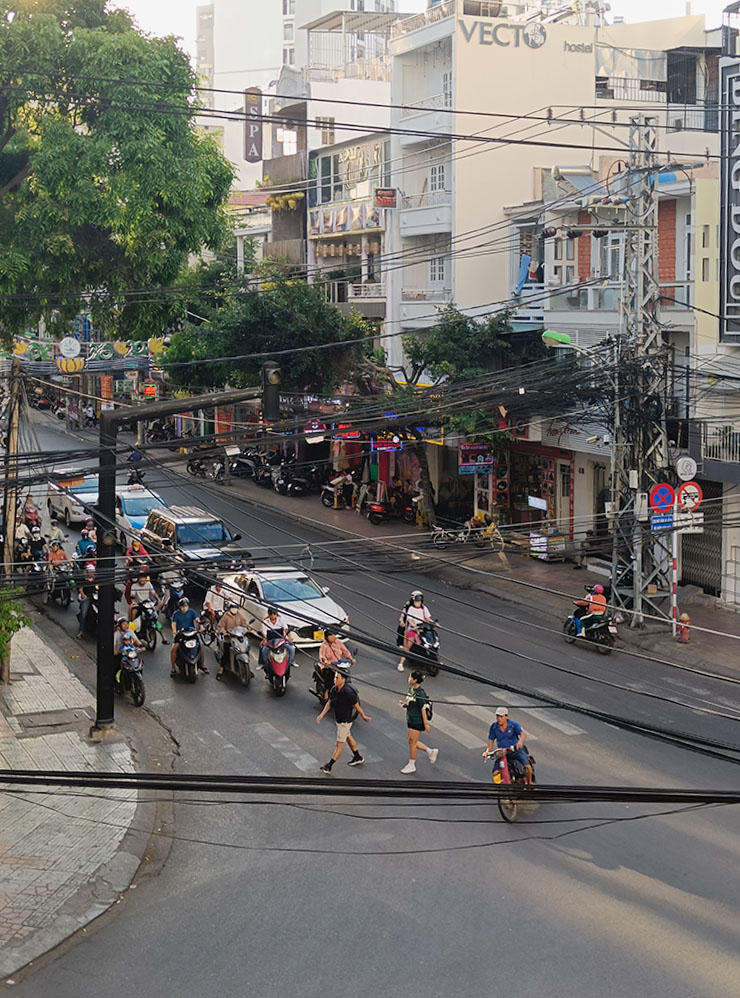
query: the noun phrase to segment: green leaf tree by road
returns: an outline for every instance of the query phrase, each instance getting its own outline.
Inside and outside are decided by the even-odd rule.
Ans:
[[[135,29],[129,13],[109,8],[107,0],[0,0],[0,331],[7,335],[43,317],[48,325],[63,326],[82,307],[91,309],[96,326],[119,336],[146,337],[168,325],[177,311],[170,294],[156,289],[172,287],[189,255],[220,244],[226,230],[224,207],[233,174],[214,142],[195,129],[195,78],[187,58],[172,38],[152,38]]]

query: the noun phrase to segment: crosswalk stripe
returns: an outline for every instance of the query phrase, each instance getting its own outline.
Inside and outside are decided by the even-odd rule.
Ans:
[[[300,770],[304,772],[315,772],[320,766],[320,762],[268,722],[262,722],[257,724],[247,726]]]
[[[436,709],[431,723],[433,731],[436,730],[440,731],[461,744],[468,749],[478,749],[485,745],[485,738],[478,736],[472,734],[460,726],[439,715]]]
[[[553,712],[543,708],[532,709],[517,703],[516,708],[511,709],[531,716],[534,720],[543,722],[569,736],[586,734],[585,730],[563,719]],[[489,690],[491,696],[500,702],[505,703],[509,695],[506,691],[494,689]],[[525,700],[528,705],[534,708],[537,702],[516,694],[517,701]],[[534,736],[529,736],[534,740]]]

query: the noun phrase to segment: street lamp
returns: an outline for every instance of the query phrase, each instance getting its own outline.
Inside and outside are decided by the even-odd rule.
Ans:
[[[276,361],[266,361],[262,366],[262,398],[263,420],[268,423],[278,422],[280,418],[280,395],[281,373],[280,367]]]

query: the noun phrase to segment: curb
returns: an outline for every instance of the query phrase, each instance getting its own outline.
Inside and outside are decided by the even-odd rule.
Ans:
[[[174,804],[171,794],[162,794],[163,799],[156,802],[138,800],[132,823],[125,832],[115,856],[95,871],[90,882],[78,890],[62,907],[51,925],[39,930],[18,947],[0,952],[0,986],[13,984],[56,958],[68,947],[76,945],[78,933],[90,933],[105,924],[105,916],[112,917],[115,906],[126,901],[128,891],[158,875],[166,862],[173,843],[171,835],[174,825]],[[129,745],[137,770],[166,771],[173,768],[178,744],[153,712],[132,708],[126,712],[127,730],[120,729],[120,735]],[[70,671],[89,689],[89,676],[77,672],[67,652],[68,644],[79,655],[81,646],[32,603],[34,620],[32,627],[46,639],[51,639]],[[85,652],[83,666],[93,661]]]

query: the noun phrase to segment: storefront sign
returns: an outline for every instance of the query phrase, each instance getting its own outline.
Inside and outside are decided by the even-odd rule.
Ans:
[[[494,464],[494,457],[490,443],[460,443],[459,448],[459,474],[489,474]]]
[[[245,102],[244,107],[245,120],[244,131],[244,159],[250,163],[262,162],[263,150],[262,99],[261,89],[253,87],[245,90],[244,97]]]
[[[719,319],[720,341],[738,342],[740,338],[740,133],[737,126],[740,121],[740,61],[724,62],[720,67],[721,83],[720,93],[721,119],[721,184],[722,210],[720,214],[720,296]]]
[[[529,507],[545,511],[548,509],[548,503],[547,499],[529,495],[528,494],[527,501]]]
[[[532,49],[537,49],[543,46],[547,39],[547,33],[545,28],[540,22],[532,22],[524,24],[511,24],[499,22],[493,24],[489,22],[475,21],[469,26],[461,19],[459,23],[463,36],[468,44],[476,38],[479,45],[497,45],[503,47],[518,47],[522,45]]]
[[[397,188],[377,188],[374,193],[374,203],[376,208],[397,208]]]

